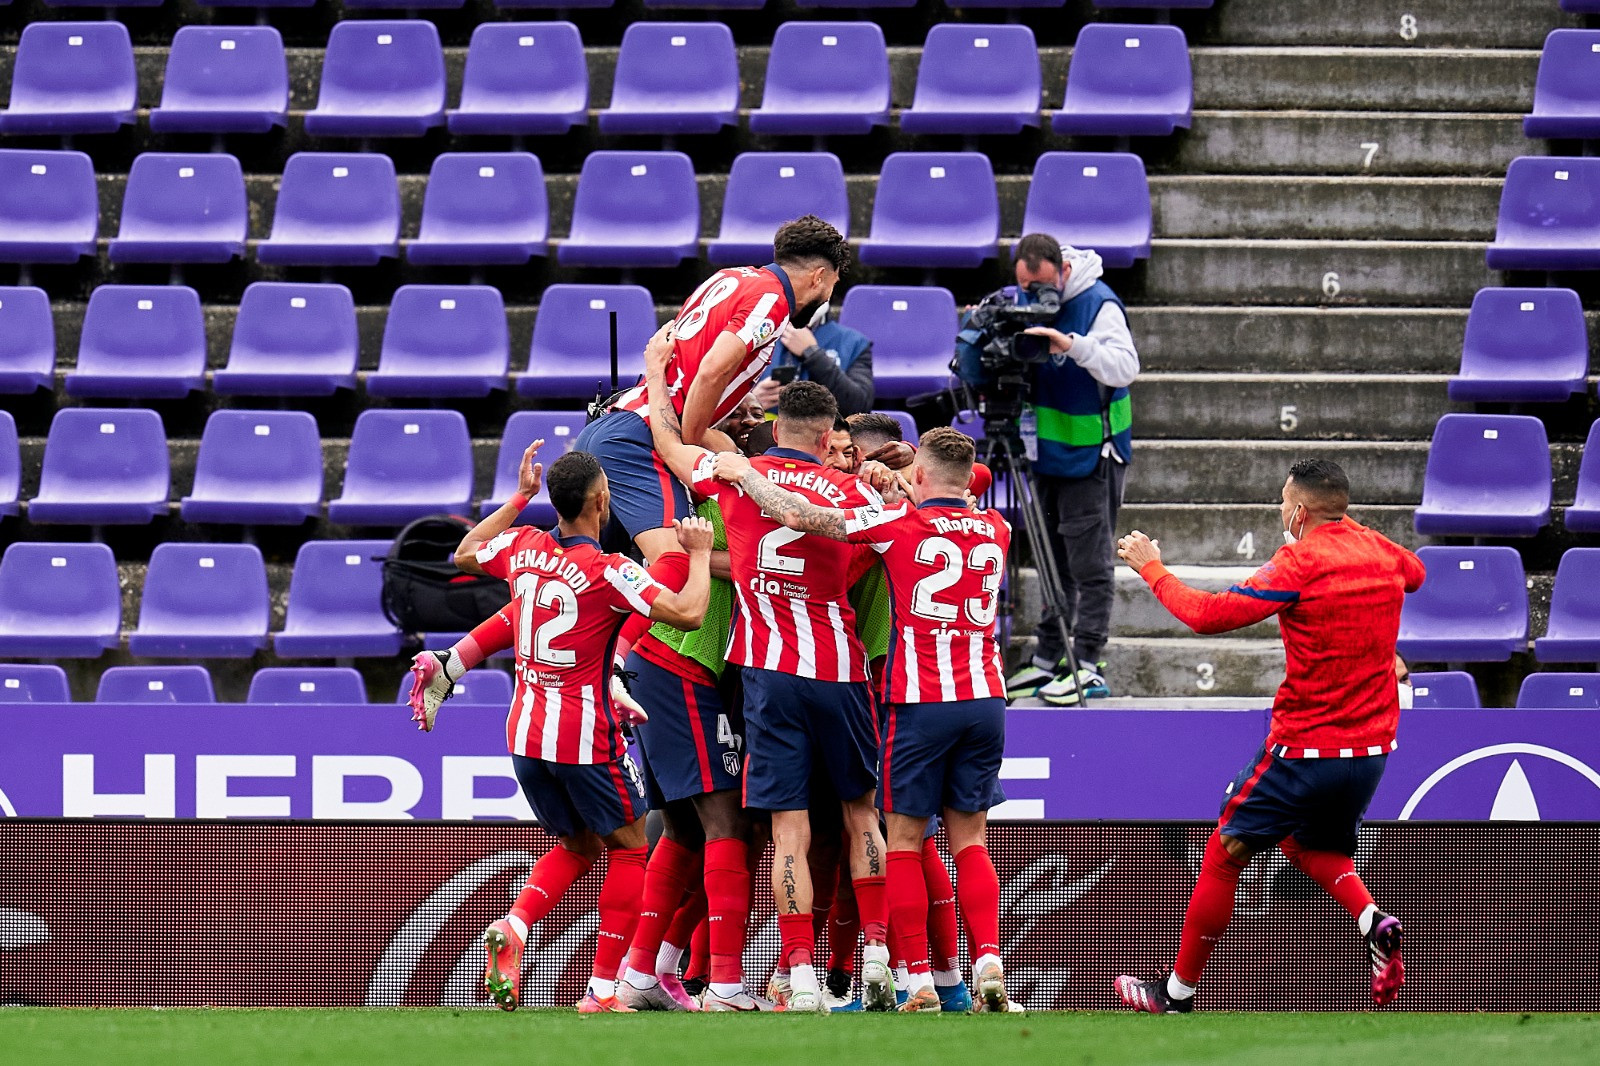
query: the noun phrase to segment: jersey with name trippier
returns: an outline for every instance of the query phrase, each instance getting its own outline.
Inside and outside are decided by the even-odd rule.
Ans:
[[[719,499],[727,531],[736,611],[727,654],[728,662],[823,681],[859,682],[867,679],[866,656],[856,630],[854,613],[847,596],[852,545],[790,529],[766,515],[738,486],[717,480],[712,474],[716,457],[707,451],[696,463],[690,487],[698,494]],[[782,447],[750,459],[754,471],[818,506],[851,509],[881,507],[881,499],[854,476],[824,467],[811,455]]]
[[[616,638],[630,611],[647,616],[664,588],[646,570],[624,556],[604,553],[593,539],[581,536],[565,537],[524,525],[509,529],[485,543],[475,555],[485,573],[508,581],[512,591],[516,686],[506,727],[509,752],[556,763],[585,764],[612,762],[625,753],[620,726],[610,702],[610,674]]]
[[[737,267],[718,271],[701,284],[682,306],[674,324],[674,352],[666,365],[665,378],[674,409],[681,417],[689,389],[714,344],[723,333],[734,333],[745,346],[743,363],[723,391],[710,420],[712,425],[725,419],[745,397],[771,361],[774,346],[791,311],[783,283],[769,268]],[[637,412],[648,421],[649,399],[643,383],[623,394],[615,406]]]
[[[845,521],[850,543],[870,545],[881,556],[892,595],[892,623],[888,656],[883,676],[883,700],[892,703],[956,702],[1005,696],[1001,660],[995,635],[997,605],[1012,530],[997,511],[974,512],[963,500],[932,498],[915,507],[907,503],[873,512],[858,512]]]

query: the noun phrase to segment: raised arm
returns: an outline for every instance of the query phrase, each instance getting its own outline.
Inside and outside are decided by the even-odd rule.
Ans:
[[[481,575],[486,573],[477,560],[477,553],[482,546],[513,525],[517,517],[527,505],[529,499],[538,493],[542,478],[542,464],[533,461],[537,452],[544,442],[542,438],[534,441],[524,452],[519,468],[517,493],[470,530],[457,547],[453,557],[454,564],[464,572]]]
[[[734,332],[726,331],[720,334],[703,360],[685,397],[681,430],[683,441],[693,445],[702,443],[705,432],[713,425],[716,406],[724,391],[741,369],[749,353],[749,347],[742,337]]]
[[[1198,634],[1211,635],[1244,628],[1262,621],[1293,605],[1300,598],[1291,578],[1271,562],[1245,582],[1214,594],[1189,587],[1168,570],[1161,561],[1158,543],[1137,530],[1118,541],[1118,554],[1139,573],[1162,604],[1178,619]]]
[[[650,408],[650,418],[654,447],[671,472],[686,484],[692,484],[694,466],[706,452],[703,448],[685,444],[682,425],[671,403],[665,378],[665,369],[672,352],[672,337],[670,323],[654,335],[645,350],[645,372]]]

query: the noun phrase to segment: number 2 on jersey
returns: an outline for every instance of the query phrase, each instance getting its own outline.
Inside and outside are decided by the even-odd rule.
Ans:
[[[983,596],[967,598],[962,604],[968,619],[974,626],[987,627],[995,618],[1004,565],[1003,554],[995,543],[977,543],[964,560],[960,547],[946,537],[930,537],[920,543],[915,554],[916,562],[940,568],[918,581],[913,589],[912,610],[920,616],[942,622],[954,622],[961,608],[954,604],[939,601],[935,596],[959,582],[964,567],[982,575]]]
[[[553,641],[573,629],[577,622],[578,604],[576,592],[565,582],[543,578],[539,575],[524,573],[516,576],[514,590],[519,601],[518,616],[517,651],[519,658],[530,659],[537,664],[556,668],[573,667],[576,663],[576,652],[569,650],[557,650],[552,647]],[[533,626],[535,607],[557,612],[535,630]]]

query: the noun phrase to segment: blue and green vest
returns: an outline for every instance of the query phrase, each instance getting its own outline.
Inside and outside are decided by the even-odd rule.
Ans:
[[[1035,368],[1033,398],[1037,422],[1038,454],[1033,466],[1036,472],[1063,478],[1081,478],[1093,473],[1104,444],[1108,439],[1123,462],[1131,461],[1131,404],[1127,387],[1111,389],[1098,382],[1067,355],[1052,357],[1052,365]],[[1065,303],[1054,327],[1064,333],[1086,336],[1103,305],[1109,301],[1125,311],[1122,302],[1104,281],[1099,281]]]

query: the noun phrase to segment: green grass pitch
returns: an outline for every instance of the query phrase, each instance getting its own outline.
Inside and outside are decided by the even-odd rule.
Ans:
[[[990,1066],[1039,1061],[1061,1066],[1225,1063],[1230,1066],[1355,1066],[1416,1063],[1428,1066],[1504,1066],[1513,1061],[1538,1065],[1600,1062],[1600,1015],[1242,1014],[1215,1012],[1180,1018],[1104,1013],[1059,1013],[983,1017],[855,1015],[817,1016],[688,1016],[580,1017],[570,1011],[412,1010],[109,1010],[0,1007],[0,1062],[29,1066],[60,1062],[130,1065],[187,1063],[371,1063],[392,1066],[599,1064],[606,1066],[777,1066],[843,1063]]]

